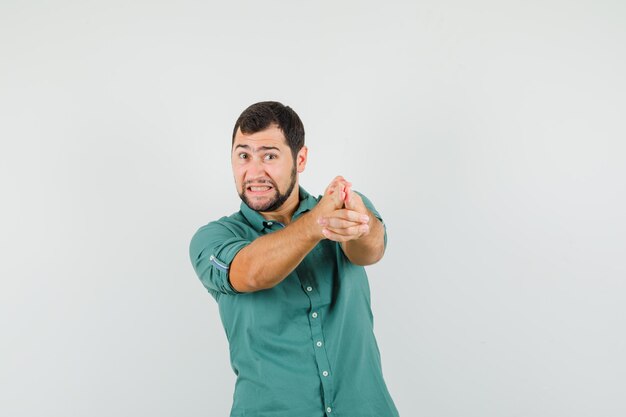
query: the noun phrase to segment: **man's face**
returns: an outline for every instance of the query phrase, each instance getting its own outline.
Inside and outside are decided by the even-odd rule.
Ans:
[[[272,125],[265,130],[250,134],[244,134],[238,129],[234,139],[231,160],[237,190],[242,200],[252,209],[261,212],[271,212],[279,209],[292,193],[297,182],[297,173],[302,171],[306,157],[306,149],[304,148],[304,157],[301,157],[302,151],[298,155],[298,162],[294,161],[291,151],[286,142],[283,132],[276,125]]]

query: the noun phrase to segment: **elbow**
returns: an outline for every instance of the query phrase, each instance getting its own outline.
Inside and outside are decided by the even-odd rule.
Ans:
[[[252,273],[248,275],[244,281],[244,285],[246,286],[246,292],[255,292],[263,290],[270,288],[268,285],[261,280],[258,279],[258,275]]]
[[[275,282],[265,279],[263,279],[263,271],[259,268],[252,265],[244,268],[240,267],[231,268],[229,279],[230,279],[231,285],[236,291],[244,293],[260,291],[272,288],[275,284]]]
[[[360,246],[351,245],[350,242],[346,242],[343,246],[344,253],[350,262],[359,266],[366,266],[374,264],[378,262],[383,258],[385,251],[385,245],[382,243],[374,247],[364,248]]]
[[[229,280],[232,287],[238,292],[243,293],[253,292],[259,290],[257,277],[258,272],[255,267],[254,262],[249,262],[245,254],[245,249],[236,255],[231,264],[229,272]]]
[[[267,268],[263,263],[256,262],[249,270],[246,282],[251,291],[258,291],[270,289],[274,287],[284,279],[288,275],[282,276],[278,276]]]
[[[346,255],[349,261],[354,264],[360,266],[367,266],[372,265],[378,262],[383,258],[384,254],[384,248],[381,248],[381,250],[373,252],[367,253],[360,252],[354,253],[346,252]]]
[[[255,284],[254,280],[250,278],[251,276],[250,272],[244,267],[238,263],[233,262],[230,269],[228,276],[229,281],[234,290],[238,292],[243,293],[251,292],[255,291]]]
[[[348,258],[353,264],[360,266],[367,266],[375,264],[381,260],[383,256],[375,256],[377,257],[362,258],[358,258],[354,259]]]
[[[375,264],[379,262],[383,257],[384,255],[384,251],[381,251],[381,252],[372,258],[368,264],[369,265]]]

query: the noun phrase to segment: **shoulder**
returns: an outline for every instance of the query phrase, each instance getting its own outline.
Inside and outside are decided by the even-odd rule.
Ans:
[[[210,242],[222,241],[226,239],[235,238],[243,238],[248,236],[250,232],[250,227],[241,212],[236,212],[229,216],[225,216],[217,220],[212,221],[198,228],[192,236],[190,244],[190,250],[199,245],[204,246]]]

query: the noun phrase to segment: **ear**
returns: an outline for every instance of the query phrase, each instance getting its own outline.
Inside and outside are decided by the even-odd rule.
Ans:
[[[306,146],[303,146],[298,153],[296,157],[296,164],[297,172],[301,174],[304,170],[306,166],[307,158],[307,154],[308,150]]]

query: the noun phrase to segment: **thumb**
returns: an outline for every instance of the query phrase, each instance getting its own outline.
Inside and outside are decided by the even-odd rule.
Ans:
[[[354,209],[354,202],[353,193],[351,189],[351,186],[346,186],[345,191],[345,196],[344,200],[345,208],[350,209]]]
[[[326,194],[334,203],[335,207],[339,207],[343,206],[345,198],[345,188],[343,184],[339,183],[332,183],[328,188]]]

